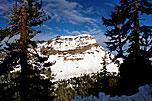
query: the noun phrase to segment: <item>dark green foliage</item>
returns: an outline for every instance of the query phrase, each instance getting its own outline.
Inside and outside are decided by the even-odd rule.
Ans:
[[[125,23],[125,19],[126,20],[124,16],[125,12],[122,12],[119,6],[115,6],[115,12],[112,12],[109,19],[107,19],[103,17],[102,16],[103,24],[104,25],[109,28],[111,28],[107,30],[105,34],[107,36],[109,40],[108,42],[104,42],[107,44],[107,49],[108,47],[110,51],[116,51],[117,53],[117,57],[122,57],[124,58],[125,56],[124,47],[126,44],[127,39],[126,35],[127,37],[127,33],[129,29],[127,26],[128,26],[128,23]]]
[[[130,27],[129,33],[128,34],[128,38],[129,36],[128,40],[130,44],[128,50],[127,48],[127,52],[130,54],[134,54],[131,56],[135,56],[132,58],[136,58],[137,62],[139,57],[140,59],[140,56],[145,55],[141,53],[143,53],[142,47],[144,46],[144,48],[148,49],[148,48],[150,49],[151,45],[151,43],[150,45],[152,39],[151,38],[151,34],[150,36],[151,31],[151,27],[149,26],[144,25],[139,22],[144,19],[141,19],[141,15],[145,14],[150,15],[148,14],[152,14],[152,12],[151,12],[147,10],[152,10],[152,4],[148,1],[150,0],[120,0],[121,6],[120,5],[122,12],[123,12],[127,13],[126,14],[125,16],[124,14],[124,18],[127,20],[125,21],[131,25],[126,27]],[[146,53],[149,54],[151,54],[147,52],[150,50],[145,50]]]
[[[77,77],[66,80],[61,80],[57,82],[56,81],[56,86],[57,86],[55,90],[54,95],[57,97],[53,100],[58,101],[68,101],[75,97],[75,96],[79,96],[83,97],[83,98],[91,95],[92,94],[96,96],[98,96],[99,92],[105,92],[107,94],[111,94],[111,96],[114,96],[116,92],[116,84],[118,80],[118,76],[114,75],[116,74],[106,73],[106,75],[105,77],[103,71],[100,72],[91,74],[82,75],[81,77]]]
[[[33,30],[33,26],[37,26],[42,24],[47,18],[44,12],[41,8],[42,4],[42,0],[20,0],[19,4],[18,6],[17,0],[16,0],[15,5],[16,3],[15,7],[5,16],[9,18],[8,23],[4,28],[5,29],[0,29],[0,43],[4,38],[8,38],[7,42],[6,40],[7,49],[3,50],[7,53],[4,59],[0,65],[0,82],[0,94],[0,100],[12,101],[17,100],[28,101],[26,100],[35,101],[48,101],[53,99],[52,95],[51,94],[53,91],[51,86],[55,84],[50,81],[53,79],[52,76],[51,71],[48,67],[52,65],[52,63],[46,63],[48,64],[43,63],[49,58],[45,57],[40,57],[37,53],[36,51],[33,53],[27,49],[33,49],[33,51],[36,44],[36,43],[29,40],[32,38],[38,33],[41,32],[34,29]],[[17,35],[21,35],[19,39],[15,39],[13,42],[9,42],[8,40],[13,37]],[[22,68],[20,70],[16,72],[17,71],[11,72],[14,70],[18,68]],[[44,66],[46,67],[42,69],[43,65]],[[41,75],[43,74],[44,76]]]
[[[28,76],[26,80],[28,89],[27,88],[28,94],[28,100],[33,101],[40,101],[38,100],[44,101],[48,101],[53,99],[55,98],[51,95],[54,89],[53,86],[55,84],[50,81],[54,78],[53,77],[50,69],[46,67],[42,69],[39,68],[42,68],[42,64],[45,65],[44,61],[36,62],[40,57],[37,55],[33,54],[32,57],[32,59],[28,58],[28,72],[27,74]],[[21,100],[20,98],[21,80],[21,71],[11,72],[15,69],[20,68],[20,64],[19,60],[20,56],[20,52],[19,49],[15,49],[9,48],[7,51],[7,55],[2,63],[3,64],[0,64],[0,85],[0,100],[8,100],[10,101]],[[51,64],[51,62],[49,66],[53,65]],[[32,63],[30,62],[31,60],[32,62]]]
[[[120,6],[115,7],[120,9],[115,9],[115,13],[114,11],[110,16],[110,19],[107,19],[103,18],[104,23],[102,23],[108,27],[114,26],[112,28],[114,29],[107,30],[106,36],[110,37],[110,41],[113,41],[111,42],[107,42],[107,47],[112,51],[117,51],[118,53],[116,57],[120,57],[124,59],[124,63],[121,64],[119,69],[120,71],[120,79],[117,86],[118,89],[117,94],[120,95],[125,94],[130,95],[136,93],[138,87],[148,83],[151,83],[152,81],[150,78],[152,73],[152,67],[150,59],[152,56],[152,28],[151,26],[147,26],[142,23],[141,22],[141,18],[143,14],[147,15],[152,14],[152,4],[147,0],[120,0]],[[128,44],[128,47],[125,48],[121,47],[123,51],[120,51],[120,46],[126,45],[124,44]],[[116,30],[120,29],[119,30],[119,31]],[[124,41],[119,41],[122,40]],[[131,88],[133,89],[128,89]]]
[[[123,64],[121,64],[120,73],[121,78],[120,79],[118,85],[118,86],[120,89],[121,90],[117,93],[120,95],[123,94],[130,95],[134,94],[138,91],[138,87],[141,86],[145,85],[146,84],[151,84],[152,82],[151,78],[152,76],[152,67],[151,62],[147,59],[146,59],[143,57],[141,57],[140,61],[137,65],[137,62],[134,60],[129,59],[125,60]],[[131,88],[133,89],[130,89]]]
[[[151,9],[152,11],[152,4],[147,0],[120,0],[120,6],[116,6],[115,9],[115,11],[110,15],[110,19],[107,19],[103,17],[103,21],[104,21],[103,25],[107,25],[105,26],[113,28],[109,30],[104,34],[109,37],[109,42],[106,42],[108,47],[110,51],[116,51],[118,52],[117,57],[121,57],[124,58],[129,56],[127,55],[129,54],[134,54],[132,56],[138,60],[138,57],[142,56],[144,52],[143,52],[144,50],[147,54],[151,54],[151,41],[152,43],[151,34],[151,26],[147,26],[140,23],[141,20],[144,20],[142,19],[138,19],[140,18],[142,14],[148,14],[146,15],[152,14],[152,12],[148,11],[149,10]],[[126,49],[122,47],[126,44],[130,45]],[[126,54],[124,53],[127,52],[128,54]],[[144,48],[144,49],[141,48],[145,47]]]
[[[126,19],[132,20],[130,24],[132,26],[129,34],[128,35],[129,39],[128,39],[130,44],[128,50],[127,48],[127,52],[130,54],[125,59],[123,64],[120,67],[120,76],[121,78],[120,83],[120,87],[124,88],[124,90],[120,93],[130,95],[135,93],[136,92],[138,87],[148,83],[148,84],[151,83],[152,80],[150,79],[152,72],[152,67],[150,62],[151,54],[151,50],[152,46],[151,41],[152,43],[151,30],[152,26],[147,26],[140,24],[140,15],[145,14],[152,14],[152,12],[148,12],[148,10],[152,9],[152,4],[149,3],[148,0],[132,0],[124,1],[126,0],[121,0],[122,10],[122,11],[126,11],[127,14]],[[130,88],[134,88],[130,90],[127,89]]]
[[[2,39],[5,39],[3,38],[8,37],[8,39],[9,39],[16,35],[21,34],[21,26],[23,14],[22,14],[23,12],[22,7],[23,9],[23,5],[25,5],[25,8],[27,16],[26,24],[27,24],[26,28],[27,36],[25,36],[27,39],[27,41],[34,37],[36,34],[42,32],[38,30],[36,30],[32,27],[37,26],[38,26],[42,25],[45,20],[46,22],[46,20],[51,17],[48,17],[46,16],[44,11],[45,10],[41,9],[42,4],[42,0],[19,0],[21,1],[19,5],[16,5],[12,10],[11,9],[7,15],[6,13],[6,17],[10,18],[9,19],[8,23],[5,27],[3,30],[2,28],[3,34],[0,34],[2,37],[3,35]],[[15,40],[19,40],[21,39],[17,39]]]

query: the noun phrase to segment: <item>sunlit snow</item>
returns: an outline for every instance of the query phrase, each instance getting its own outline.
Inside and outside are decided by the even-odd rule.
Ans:
[[[86,74],[96,72],[101,70],[103,66],[102,64],[105,53],[107,53],[107,62],[108,62],[107,71],[111,72],[115,72],[118,73],[118,69],[117,65],[112,62],[110,58],[110,57],[113,58],[115,57],[109,53],[105,52],[107,51],[99,45],[98,44],[95,39],[91,35],[83,34],[84,35],[74,36],[59,36],[49,41],[50,42],[39,43],[38,46],[37,50],[41,56],[45,56],[41,54],[40,51],[43,48],[47,48],[47,51],[51,52],[53,50],[58,51],[60,51],[55,54],[49,54],[49,58],[48,61],[50,62],[54,62],[56,63],[52,66],[51,67],[52,72],[56,75],[55,78],[56,79],[68,79],[68,78],[80,76],[82,74]],[[70,51],[75,52],[71,54],[67,52]]]

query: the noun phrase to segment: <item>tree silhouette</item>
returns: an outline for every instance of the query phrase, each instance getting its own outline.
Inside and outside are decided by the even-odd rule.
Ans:
[[[126,17],[126,22],[129,22],[130,32],[128,34],[129,37],[128,40],[130,44],[128,49],[127,50],[130,55],[129,56],[133,58],[138,62],[138,60],[141,61],[139,60],[142,54],[141,53],[141,46],[143,45],[141,45],[143,41],[140,40],[147,37],[141,37],[144,36],[148,36],[146,35],[150,36],[147,34],[148,31],[152,32],[149,30],[147,30],[147,32],[145,32],[145,29],[148,29],[151,27],[140,24],[140,20],[144,20],[142,19],[140,19],[140,15],[147,14],[147,15],[152,14],[149,10],[152,10],[152,4],[147,1],[149,0],[120,0],[121,6],[120,5],[122,12],[123,12],[127,13],[124,16],[125,19]],[[151,41],[150,37],[147,41]]]
[[[116,51],[117,53],[117,57],[121,57],[123,58],[125,57],[124,53],[124,49],[123,48],[126,43],[127,39],[126,36],[129,29],[129,27],[127,27],[128,23],[125,24],[125,20],[126,20],[123,15],[124,13],[125,15],[125,12],[121,12],[120,9],[120,7],[119,6],[115,6],[115,12],[112,12],[109,19],[107,19],[103,17],[102,16],[103,24],[104,25],[107,27],[109,27],[111,28],[107,30],[105,34],[109,39],[109,42],[105,42],[107,45],[107,49],[108,47],[110,51]]]
[[[45,12],[41,8],[42,4],[42,0],[22,0],[18,3],[17,4],[17,0],[15,0],[15,7],[5,16],[9,18],[8,24],[4,27],[6,28],[2,29],[0,34],[2,37],[0,41],[1,41],[5,38],[9,38],[8,39],[5,43],[6,43],[7,47],[6,51],[7,55],[3,62],[0,65],[1,72],[0,77],[0,81],[2,81],[0,85],[2,85],[0,89],[0,100],[20,100],[24,101],[31,100],[50,100],[54,97],[51,97],[51,88],[53,84],[50,80],[52,79],[52,77],[51,70],[48,68],[44,69],[40,69],[40,68],[53,65],[51,64],[53,63],[48,63],[46,64],[43,62],[47,60],[47,57],[41,57],[37,54],[36,50],[33,54],[31,50],[32,49],[36,46],[36,42],[33,42],[29,40],[34,37],[36,34],[40,32],[33,29],[33,26],[37,26],[41,24],[49,18],[45,15]],[[13,40],[10,44],[9,40],[16,35],[20,35],[20,37],[21,38]],[[43,77],[42,74],[46,75],[47,79]],[[21,68],[19,72],[15,70]],[[46,74],[48,74],[49,72],[50,76]]]
[[[113,42],[107,42],[108,44],[108,48],[112,51],[117,51],[118,53],[118,57],[124,58],[124,62],[121,65],[119,69],[120,73],[120,83],[119,87],[123,87],[120,90],[121,94],[132,94],[136,92],[138,87],[147,83],[151,83],[151,79],[150,78],[152,75],[152,68],[150,60],[151,56],[152,43],[151,30],[152,26],[147,26],[139,22],[144,19],[141,19],[141,18],[143,14],[147,15],[152,14],[151,9],[152,11],[152,4],[147,0],[120,0],[120,3],[119,10],[115,9],[115,13],[114,11],[110,16],[110,19],[107,19],[103,18],[104,23],[103,24],[107,26],[113,26],[113,29],[109,31],[108,29],[106,35],[112,39],[109,40]],[[126,44],[128,44],[127,48],[120,47],[121,46]],[[123,52],[123,55],[120,55],[122,51],[120,51],[120,48],[122,48]],[[122,43],[117,40],[123,40]],[[133,89],[131,90],[128,88],[132,87]],[[119,26],[121,27],[119,31],[119,29],[118,25]],[[120,37],[120,35],[124,36],[125,37]],[[126,52],[128,53],[126,55],[125,51]],[[110,43],[111,47],[109,47]],[[120,23],[115,23],[118,22]]]

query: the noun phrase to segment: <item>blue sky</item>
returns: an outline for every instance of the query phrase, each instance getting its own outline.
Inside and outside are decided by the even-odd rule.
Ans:
[[[43,0],[43,4],[42,8],[46,11],[46,14],[50,15],[51,19],[46,21],[43,25],[44,26],[36,27],[41,30],[42,30],[42,33],[38,35],[33,39],[38,40],[48,40],[58,35],[74,35],[85,34],[89,34],[93,35],[98,42],[100,44],[104,47],[106,46],[104,45],[106,44],[102,43],[108,39],[103,35],[104,31],[105,33],[106,27],[102,25],[102,19],[101,21],[102,16],[107,17],[111,14],[109,13],[114,10],[114,7],[116,3],[117,5],[119,0]],[[0,0],[0,11],[5,11],[12,7],[12,0],[4,0]],[[7,20],[1,12],[0,15],[0,22],[5,21]],[[152,18],[152,16],[149,16],[145,22],[147,24],[152,25],[150,21],[148,20]],[[0,27],[2,27],[7,24],[3,23],[0,23]]]

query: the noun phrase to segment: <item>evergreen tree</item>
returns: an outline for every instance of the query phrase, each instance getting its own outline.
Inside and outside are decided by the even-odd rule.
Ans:
[[[143,40],[141,42],[141,39],[143,39],[147,38],[143,36],[145,36],[149,37],[149,34],[148,36],[147,32],[151,30],[148,30],[151,27],[148,26],[142,25],[141,25],[139,21],[143,19],[140,19],[140,15],[147,14],[147,15],[152,14],[152,12],[150,12],[152,9],[152,4],[147,0],[120,0],[121,6],[120,5],[122,12],[126,12],[126,16],[125,14],[124,16],[126,20],[126,22],[129,22],[130,24],[130,32],[128,34],[129,38],[128,38],[130,45],[128,49],[127,50],[130,55],[128,56],[134,58],[135,61],[138,62],[138,59],[140,62],[139,58],[140,60],[141,55],[144,55],[141,52],[142,45],[141,45],[143,42]],[[146,40],[150,42],[151,41],[150,37],[148,40],[146,39],[145,42]],[[147,30],[146,32],[145,31],[146,28]],[[150,46],[145,46],[148,47]]]
[[[102,16],[103,24],[104,25],[107,27],[109,27],[111,28],[107,30],[105,34],[109,39],[109,42],[105,42],[107,45],[107,49],[108,47],[110,51],[116,51],[117,53],[117,57],[122,57],[122,58],[126,57],[124,55],[124,51],[123,47],[126,43],[127,39],[126,36],[128,31],[128,27],[125,27],[129,24],[127,22],[125,25],[125,20],[126,20],[123,15],[124,13],[125,15],[124,11],[122,15],[122,11],[121,13],[120,8],[119,6],[115,6],[115,12],[112,12],[109,19],[107,19],[103,17]]]
[[[45,64],[44,61],[48,59],[46,57],[42,58],[37,55],[38,54],[34,54],[32,55],[28,57],[28,61],[29,61],[27,65],[28,67],[27,79],[28,81],[27,86],[28,96],[28,100],[49,100],[54,98],[51,94],[53,90],[53,85],[54,85],[50,80],[54,79],[53,78],[51,71],[47,66],[53,65],[48,63]],[[20,83],[21,76],[20,65],[19,61],[20,57],[20,51],[16,48],[17,49],[16,51],[14,47],[13,49],[11,44],[11,48],[7,48],[7,56],[6,56],[4,61],[0,65],[0,72],[1,70],[0,77],[0,81],[1,79],[0,86],[1,84],[0,93],[0,100],[20,100],[21,94],[20,96],[21,82]],[[47,69],[42,69],[40,68],[44,67]],[[32,56],[32,60],[30,59]],[[31,61],[33,62],[30,62]]]
[[[152,40],[151,33],[151,27],[149,26],[143,25],[139,22],[143,19],[140,19],[143,14],[147,15],[152,14],[151,9],[152,11],[152,4],[147,0],[120,0],[120,4],[119,9],[120,12],[116,11],[116,15],[120,15],[121,16],[119,20],[119,22],[123,21],[122,25],[121,26],[120,24],[122,33],[125,35],[126,39],[124,44],[129,44],[129,46],[124,50],[128,53],[126,55],[125,53],[124,63],[122,63],[119,69],[120,71],[120,78],[121,76],[120,83],[121,81],[120,89],[122,89],[121,94],[132,94],[136,92],[138,87],[145,84],[145,83],[149,83],[151,82],[150,78],[152,73],[152,67],[150,62],[152,45],[151,44]],[[111,44],[113,45],[118,44],[120,43],[117,41],[119,38],[114,38],[118,35],[112,33],[112,34],[107,33],[110,38],[114,40],[115,44]],[[107,19],[105,20],[104,18],[104,24],[110,26],[106,21]],[[115,17],[111,16],[111,19],[118,19],[118,17]],[[112,46],[113,52],[116,48],[113,48],[115,46]],[[114,27],[114,30],[117,30],[117,27]],[[131,87],[135,89],[129,90],[129,89]],[[123,37],[120,39],[124,40]],[[122,32],[125,31],[125,33]],[[116,20],[111,20],[114,21]]]
[[[46,72],[44,73],[44,71],[50,71],[49,69],[47,70],[40,70],[41,67],[51,66],[53,64],[51,63],[44,64],[44,61],[48,60],[47,59],[47,57],[43,57],[43,58],[38,55],[37,52],[33,53],[27,49],[30,48],[34,48],[31,46],[35,46],[36,44],[37,43],[33,42],[29,40],[34,37],[36,34],[40,32],[33,29],[33,26],[37,26],[42,24],[48,17],[46,17],[44,12],[41,8],[42,4],[42,0],[20,0],[19,4],[18,6],[17,0],[15,0],[15,7],[5,16],[9,18],[9,20],[7,26],[2,30],[0,35],[3,36],[0,41],[1,41],[5,38],[9,38],[6,42],[7,47],[8,46],[7,52],[7,56],[0,66],[1,72],[0,76],[0,80],[3,81],[0,84],[2,88],[0,88],[0,100],[20,100],[24,101],[31,100],[49,100],[53,99],[49,97],[51,93],[51,88],[52,84],[50,80],[53,78],[42,78],[41,74],[42,74],[47,75]],[[15,39],[12,43],[9,43],[9,39],[17,35],[21,35],[19,39]],[[21,71],[17,72],[11,72],[15,69],[19,67],[21,67]],[[32,61],[31,58],[35,59]],[[31,64],[31,60],[33,63],[34,64]],[[10,95],[7,97],[5,96]]]
[[[116,6],[115,8],[115,12],[112,12],[111,16],[110,14],[110,19],[102,18],[104,22],[103,25],[106,25],[107,27],[111,27],[109,31],[109,28],[105,34],[109,39],[111,41],[107,42],[106,41],[108,49],[112,51],[117,51],[118,55],[116,56],[124,58],[124,53],[126,58],[128,56],[124,51],[127,51],[129,54],[129,57],[135,58],[135,61],[138,61],[140,57],[140,56],[144,54],[141,54],[142,47],[146,41],[147,45],[149,45],[144,47],[151,47],[150,42],[151,44],[151,34],[147,34],[150,33],[151,33],[151,27],[149,26],[141,25],[140,22],[140,15],[147,14],[151,14],[152,6],[152,4],[147,1],[149,0],[120,0],[120,6]],[[126,42],[129,41],[129,48],[125,50],[123,48],[124,45],[128,43]],[[147,48],[148,50],[145,51],[150,51],[150,48],[149,49]],[[145,42],[143,42],[144,40]]]

